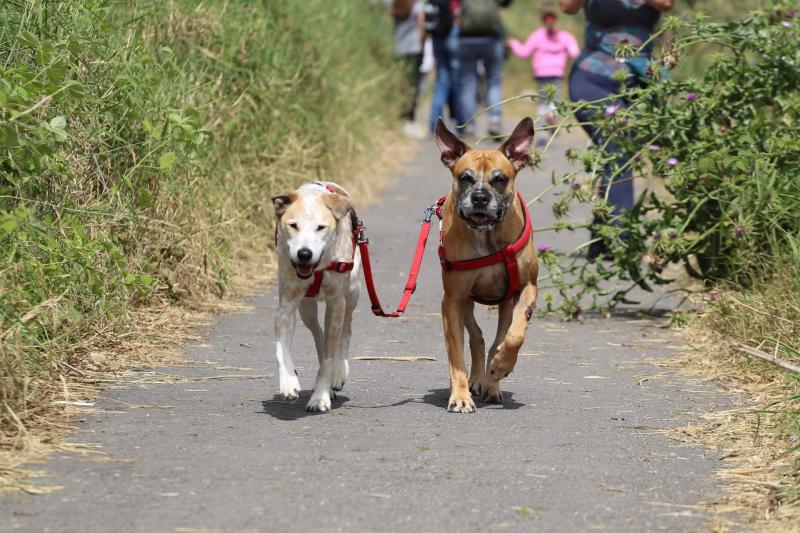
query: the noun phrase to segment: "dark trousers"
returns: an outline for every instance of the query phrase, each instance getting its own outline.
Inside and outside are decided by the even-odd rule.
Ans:
[[[404,69],[406,78],[408,85],[406,89],[404,104],[401,110],[401,118],[414,122],[421,79],[420,67],[423,59],[423,53],[413,54],[403,55],[399,57],[403,69]]]
[[[622,211],[631,209],[634,204],[634,190],[631,170],[627,169],[614,177],[613,182],[609,185],[610,178],[618,168],[626,163],[628,159],[614,142],[609,142],[605,149],[608,154],[618,154],[616,165],[612,164],[606,165],[603,170],[603,180],[601,184],[601,191],[604,195],[608,188],[608,202],[613,208],[613,213],[618,216]],[[615,80],[593,75],[573,66],[569,79],[569,95],[572,102],[598,100],[616,93],[620,87],[620,83]],[[585,109],[575,113],[576,117],[595,145],[601,145],[605,142],[600,131],[594,126],[593,122],[598,109]],[[622,108],[628,107],[626,102],[620,101],[608,101],[598,106],[600,110],[611,104],[618,105]]]

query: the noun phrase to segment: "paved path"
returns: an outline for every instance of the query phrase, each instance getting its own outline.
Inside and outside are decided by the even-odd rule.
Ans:
[[[309,395],[307,388],[296,405],[279,402],[276,378],[134,384],[106,391],[99,405],[107,409],[83,422],[77,440],[99,443],[104,454],[98,457],[59,456],[45,466],[54,475],[46,481],[65,488],[44,496],[10,495],[0,501],[0,531],[351,531],[583,531],[602,529],[614,531],[697,530],[706,520],[692,505],[714,492],[709,473],[720,465],[716,454],[699,448],[680,447],[654,429],[685,423],[691,412],[704,412],[721,399],[713,390],[677,380],[644,379],[661,371],[644,360],[672,355],[678,342],[655,321],[632,316],[564,323],[557,317],[533,320],[515,372],[504,383],[504,406],[479,406],[477,413],[468,415],[446,413],[448,373],[439,313],[441,289],[434,247],[431,241],[418,290],[405,319],[392,321],[373,318],[363,297],[355,317],[353,355],[423,355],[436,357],[434,362],[354,361],[352,378],[329,414],[308,414],[302,409]],[[379,202],[362,211],[369,228],[380,294],[392,306],[400,295],[422,208],[447,189],[449,180],[431,140],[393,180]],[[163,371],[190,376],[274,373],[273,311],[277,302],[274,289],[253,299],[250,312],[221,316],[204,341],[188,348],[189,359],[209,364]],[[564,169],[565,139],[559,141],[541,170],[521,174],[518,186],[529,197],[547,185],[552,168]],[[310,334],[298,325],[297,355],[302,386],[311,387],[317,363]],[[547,235],[536,239],[567,250],[579,237]],[[533,206],[534,223],[542,228],[551,222],[548,203]],[[493,330],[492,311],[481,308],[479,320]]]

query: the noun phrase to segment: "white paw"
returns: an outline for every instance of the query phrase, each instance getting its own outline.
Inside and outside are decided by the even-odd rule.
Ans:
[[[281,394],[285,400],[293,401],[298,399],[300,390],[301,390],[298,377],[287,373],[285,374],[280,374],[280,390]]]
[[[312,395],[306,407],[306,411],[321,412],[328,412],[331,408],[331,398],[328,391],[323,391],[319,392],[315,391]]]
[[[335,362],[334,372],[333,373],[332,387],[334,391],[341,391],[343,388],[349,377],[349,362],[345,360]]]

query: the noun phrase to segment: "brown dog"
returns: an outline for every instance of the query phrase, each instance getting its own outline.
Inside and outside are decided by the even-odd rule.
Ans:
[[[534,134],[533,123],[529,117],[518,124],[509,138],[496,150],[472,149],[450,132],[439,119],[435,129],[435,137],[441,151],[441,161],[452,171],[453,183],[443,206],[442,255],[444,293],[442,307],[445,342],[449,360],[451,393],[448,404],[448,411],[467,413],[476,410],[471,393],[475,393],[488,403],[503,403],[499,381],[514,370],[537,295],[538,262],[531,232],[526,234],[527,209],[515,190],[514,181],[518,172],[530,164],[529,150]],[[487,356],[483,336],[474,316],[475,300],[485,303],[499,302],[499,318],[496,336]],[[499,257],[505,248],[507,256],[502,261],[476,268],[463,263],[468,269],[453,268],[461,261],[490,256]],[[463,352],[464,328],[468,331],[472,362],[468,379]]]

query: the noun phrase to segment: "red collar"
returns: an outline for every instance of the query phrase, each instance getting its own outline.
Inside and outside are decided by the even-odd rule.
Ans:
[[[473,301],[486,305],[494,305],[504,302],[517,295],[521,289],[519,271],[516,254],[524,248],[530,240],[532,233],[532,226],[530,214],[526,203],[518,190],[517,195],[522,206],[524,217],[524,227],[520,236],[515,242],[492,254],[467,260],[451,261],[447,260],[441,234],[438,251],[441,265],[444,271],[459,270],[473,270],[499,263],[504,263],[508,282],[506,293],[501,300],[487,300],[472,296]],[[442,218],[442,206],[444,202],[444,196],[437,204],[437,215]]]

